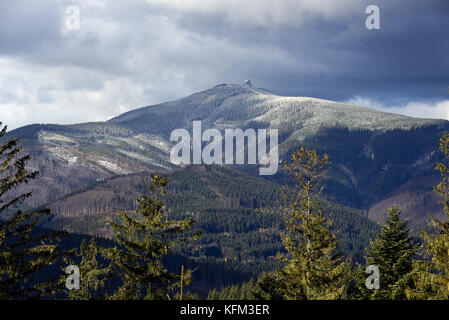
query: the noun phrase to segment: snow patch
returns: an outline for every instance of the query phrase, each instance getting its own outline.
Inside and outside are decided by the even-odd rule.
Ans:
[[[98,160],[98,163],[107,169],[116,173],[123,173],[123,170],[115,164],[105,160]]]
[[[77,162],[78,158],[79,157],[72,157],[68,159],[68,163],[73,165],[74,164]]]
[[[51,133],[41,130],[38,134],[38,139],[39,141],[44,143],[47,142],[64,142],[68,143],[77,144],[77,142],[65,136],[59,134]]]

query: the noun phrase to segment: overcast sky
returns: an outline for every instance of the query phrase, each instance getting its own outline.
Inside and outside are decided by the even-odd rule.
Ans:
[[[106,120],[128,110],[175,99],[224,83],[241,83],[246,79],[251,79],[255,87],[265,88],[279,95],[309,96],[347,102],[414,116],[449,119],[449,1],[445,0],[156,0],[86,0],[82,1],[30,0],[0,0],[0,120],[12,129],[30,123],[69,123]],[[380,7],[380,30],[367,30],[365,9],[370,3]],[[79,7],[80,29],[73,29],[73,11],[65,12],[70,5]]]

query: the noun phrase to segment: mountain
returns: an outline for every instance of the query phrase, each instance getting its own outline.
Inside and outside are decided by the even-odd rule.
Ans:
[[[253,176],[237,170],[221,166],[192,165],[171,171],[167,175],[170,180],[164,202],[172,218],[181,219],[187,216],[194,217],[196,228],[203,231],[203,235],[198,242],[184,245],[180,253],[200,262],[222,262],[226,259],[230,263],[237,263],[234,269],[238,269],[247,274],[255,275],[262,271],[272,270],[278,262],[275,258],[277,252],[283,249],[280,236],[284,227],[280,209],[281,199],[281,189],[279,185],[262,178]],[[48,227],[65,230],[70,232],[111,238],[112,232],[108,222],[118,219],[118,211],[133,211],[137,208],[135,199],[148,192],[147,186],[150,180],[150,173],[139,173],[111,178],[47,204],[54,215],[44,224]],[[334,223],[333,227],[338,231],[340,249],[355,260],[360,261],[365,249],[378,230],[378,225],[365,217],[361,211],[329,204],[325,213],[332,215]]]
[[[386,207],[396,202],[404,208],[405,214],[416,223],[422,223],[426,218],[425,214],[429,209],[438,215],[441,211],[431,188],[439,179],[434,167],[439,158],[438,139],[444,131],[449,131],[449,122],[445,120],[419,119],[326,100],[304,97],[282,97],[263,89],[257,89],[247,85],[223,84],[178,100],[133,110],[108,121],[70,125],[30,125],[9,132],[9,137],[19,137],[25,153],[31,154],[32,160],[29,167],[41,171],[40,178],[30,187],[34,192],[32,205],[40,205],[57,199],[67,194],[112,177],[154,170],[169,172],[178,167],[169,161],[170,133],[175,129],[184,128],[191,132],[193,120],[202,121],[203,130],[210,128],[239,128],[244,129],[277,128],[279,132],[279,145],[280,161],[284,160],[302,144],[329,154],[332,162],[332,171],[328,182],[327,195],[343,205],[363,210],[370,219],[380,221]],[[234,166],[233,168],[257,175],[256,166]],[[280,183],[288,181],[280,169],[278,174],[267,179]]]

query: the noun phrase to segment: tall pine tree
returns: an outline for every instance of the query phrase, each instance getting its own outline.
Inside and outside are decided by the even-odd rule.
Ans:
[[[95,240],[93,237],[88,244],[86,240],[82,240],[80,247],[76,255],[81,259],[78,265],[80,273],[80,289],[74,290],[70,290],[69,295],[69,299],[74,300],[104,300],[108,295],[108,284],[111,284],[110,280],[113,278],[112,270],[112,265],[107,263],[107,249],[97,245]],[[70,264],[74,264],[72,260]]]
[[[121,212],[122,223],[113,223],[112,226],[116,233],[115,236],[118,246],[110,250],[109,257],[112,261],[114,271],[120,275],[122,283],[118,289],[110,298],[114,299],[172,299],[176,294],[176,288],[180,287],[181,276],[167,271],[163,264],[163,257],[169,253],[173,246],[197,237],[198,233],[192,233],[193,220],[189,218],[182,220],[170,220],[165,213],[162,196],[166,194],[165,189],[168,183],[168,179],[157,175],[153,175],[150,187],[151,196],[144,195],[137,201],[139,208],[136,213],[132,215],[125,212]],[[189,269],[184,275],[183,283],[188,284],[192,275]]]
[[[374,265],[378,267],[380,272],[380,289],[367,289],[365,283],[368,276],[365,272],[365,268],[360,267],[356,275],[358,292],[355,297],[359,299],[382,300],[392,300],[405,299],[405,290],[409,284],[409,275],[413,268],[413,259],[417,250],[417,245],[414,244],[414,240],[410,235],[411,230],[407,229],[407,221],[401,220],[400,218],[402,211],[395,205],[387,210],[388,216],[384,217],[385,223],[382,228],[375,241],[371,241],[371,248],[367,249],[368,256],[365,258],[367,265]]]
[[[424,232],[422,235],[424,242],[423,246],[430,261],[416,261],[413,276],[414,286],[407,290],[407,298],[412,299],[449,299],[449,167],[449,133],[445,133],[440,140],[440,150],[445,158],[445,162],[437,164],[436,169],[440,171],[442,178],[441,182],[433,189],[441,198],[440,202],[443,206],[447,221],[442,221],[438,220],[431,215],[431,223],[436,229],[438,233],[434,234]]]
[[[316,151],[310,151],[303,146],[291,155],[291,162],[285,162],[286,173],[294,180],[296,188],[284,188],[283,197],[288,207],[287,212],[284,216],[286,229],[282,239],[288,254],[280,256],[289,263],[281,271],[282,285],[284,292],[283,299],[304,299],[309,300],[324,299],[329,300],[342,298],[345,293],[348,281],[349,269],[347,264],[341,260],[335,235],[330,230],[332,223],[331,219],[324,216],[323,210],[320,200],[321,194],[324,187],[324,179],[330,167],[330,163],[327,155],[319,156]]]
[[[31,211],[25,211],[20,209],[26,199],[32,196],[32,192],[24,193],[19,193],[18,188],[36,178],[38,174],[37,170],[29,173],[26,169],[26,164],[30,157],[20,155],[21,148],[17,146],[18,139],[10,139],[4,144],[0,144],[0,299],[34,299],[53,294],[60,282],[59,280],[62,275],[57,274],[53,277],[45,277],[43,271],[58,260],[58,250],[57,245],[64,232],[46,233],[37,227],[40,219],[49,214],[49,210]],[[4,126],[0,132],[0,143],[5,137],[8,127]]]

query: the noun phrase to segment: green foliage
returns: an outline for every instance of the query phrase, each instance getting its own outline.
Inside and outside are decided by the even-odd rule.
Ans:
[[[348,265],[340,260],[340,256],[337,252],[337,241],[335,235],[330,231],[331,220],[323,215],[323,211],[320,201],[320,196],[323,189],[323,181],[331,164],[326,153],[321,159],[316,151],[309,151],[303,146],[300,150],[294,153],[291,158],[291,163],[285,162],[285,169],[290,177],[295,181],[296,189],[285,189],[283,195],[288,208],[285,218],[286,231],[283,236],[283,242],[289,255],[280,255],[282,259],[288,263],[282,270],[281,275],[284,291],[283,298],[296,300],[301,299],[311,300],[324,299],[329,300],[342,298],[346,291],[348,272]]]
[[[49,210],[31,211],[24,211],[19,208],[25,200],[31,197],[31,192],[25,193],[16,192],[21,186],[36,178],[38,174],[37,170],[29,173],[26,169],[26,164],[30,157],[20,155],[20,149],[17,145],[18,139],[13,139],[0,146],[0,299],[17,299],[38,298],[55,293],[57,289],[59,275],[45,278],[39,277],[47,267],[55,263],[59,255],[57,244],[65,233],[61,232],[45,233],[37,232],[37,225],[42,217],[49,214]],[[0,140],[6,133],[7,127],[5,125],[0,132]]]
[[[172,297],[175,289],[180,286],[180,275],[169,272],[165,269],[162,261],[163,257],[169,253],[173,246],[197,237],[197,234],[190,233],[194,221],[189,218],[182,220],[169,220],[164,213],[164,207],[161,196],[165,194],[165,189],[169,179],[153,174],[150,188],[151,196],[144,195],[137,201],[139,208],[134,216],[121,211],[122,223],[112,223],[118,246],[108,251],[108,256],[112,263],[112,269],[120,275],[122,283],[110,299],[163,299]],[[184,276],[184,283],[188,284],[191,276],[191,270],[187,270]]]
[[[219,291],[214,289],[208,294],[207,300],[257,300],[255,293],[257,289],[256,281],[252,278],[247,282],[241,284],[237,284],[226,287]]]
[[[444,205],[444,212],[449,219],[449,167],[449,133],[446,133],[441,137],[440,142],[440,150],[446,159],[446,163],[438,163],[435,169],[439,170],[442,176],[442,181],[434,188],[435,192],[443,199],[439,202]],[[440,233],[449,233],[449,221],[443,222],[439,221],[437,222]]]
[[[252,277],[257,279],[261,273],[271,271],[284,264],[276,258],[276,253],[284,250],[280,234],[285,228],[283,217],[279,209],[282,202],[281,188],[278,184],[222,166],[196,165],[183,168],[169,173],[170,183],[167,187],[163,200],[172,219],[182,219],[189,217],[195,220],[194,229],[204,231],[199,241],[186,243],[181,247],[172,248],[174,253],[188,257],[192,262],[188,267],[198,269],[193,276],[195,280],[193,285],[205,298],[210,289],[217,288],[247,281]],[[115,219],[116,214],[111,212],[118,210],[134,211],[136,207],[136,198],[146,190],[150,174],[140,174],[115,178],[92,187],[65,200],[52,204],[52,211],[58,213],[58,218],[50,221],[56,229],[68,225],[78,232],[100,234],[106,230],[103,219],[98,218],[108,215]],[[358,210],[323,201],[324,215],[333,219],[332,231],[340,230],[337,236],[341,252],[353,261],[361,262],[369,242],[380,229],[376,223],[369,220]],[[74,219],[66,220],[72,214]],[[171,271],[180,270],[180,265],[175,269]]]
[[[102,266],[102,260],[105,260],[107,253],[105,248],[98,246],[94,238],[92,238],[88,244],[83,238],[77,255],[81,260],[78,265],[80,273],[80,290],[70,290],[68,299],[77,300],[105,299],[107,297],[106,286],[108,282],[113,276],[110,263],[107,267]]]
[[[254,296],[256,300],[280,300],[284,299],[285,285],[285,281],[283,272],[273,271],[274,272],[262,273],[257,281],[256,287],[253,291]]]
[[[407,298],[412,299],[449,299],[449,167],[449,133],[445,133],[440,140],[440,150],[443,154],[445,158],[445,162],[437,164],[436,169],[440,171],[442,178],[441,182],[434,188],[435,192],[443,199],[439,202],[444,206],[444,212],[448,220],[444,221],[440,221],[431,216],[431,224],[437,229],[437,234],[423,232],[422,236],[424,240],[423,247],[430,258],[430,261],[416,261],[414,265],[414,271],[412,275],[414,286],[407,291]]]
[[[360,299],[383,300],[397,300],[405,298],[405,290],[410,284],[409,276],[413,268],[413,259],[417,250],[417,245],[414,244],[414,240],[410,235],[411,230],[407,229],[407,221],[403,221],[399,218],[402,212],[396,205],[387,210],[389,215],[385,218],[385,223],[382,228],[375,241],[371,241],[371,248],[367,249],[368,255],[366,258],[366,265],[374,265],[378,267],[380,272],[380,289],[370,290],[366,288],[365,284],[366,278],[365,269],[361,266],[355,277],[357,292],[354,297]]]

